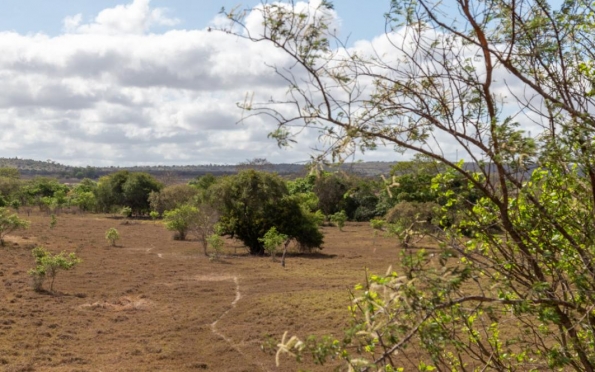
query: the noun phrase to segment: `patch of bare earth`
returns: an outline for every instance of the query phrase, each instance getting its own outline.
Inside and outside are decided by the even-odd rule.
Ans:
[[[197,241],[176,241],[160,224],[147,221],[125,221],[108,216],[60,214],[55,229],[49,229],[50,217],[44,214],[30,215],[31,229],[11,235],[5,248],[0,248],[0,371],[193,371],[200,370],[223,371],[294,371],[300,368],[315,371],[330,371],[335,365],[319,367],[308,362],[300,366],[286,356],[280,369],[275,367],[274,357],[262,352],[261,345],[270,337],[279,341],[284,331],[302,336],[333,333],[340,337],[340,330],[348,324],[349,287],[364,280],[366,270],[382,273],[398,259],[397,245],[393,240],[375,236],[368,224],[348,224],[342,232],[335,228],[325,228],[325,247],[320,254],[288,257],[285,269],[268,257],[250,257],[237,241],[227,240],[223,262],[210,262]],[[27,271],[34,265],[30,250],[38,243],[51,250],[75,252],[84,261],[72,271],[59,273],[54,285],[55,294],[33,292]],[[104,237],[106,229],[116,227],[121,237],[116,247],[109,246]]]

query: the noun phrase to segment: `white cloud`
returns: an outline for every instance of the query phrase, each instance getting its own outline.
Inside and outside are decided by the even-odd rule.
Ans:
[[[95,17],[93,21],[86,24],[81,24],[82,18],[81,14],[66,17],[63,22],[65,30],[69,32],[92,34],[142,34],[146,32],[153,26],[174,26],[181,21],[176,18],[171,18],[167,16],[168,10],[164,8],[150,8],[150,0],[133,0],[132,4],[124,5],[118,5],[113,8],[109,8],[102,11]]]
[[[64,34],[52,37],[42,34],[23,35],[12,32],[0,32],[0,141],[0,157],[14,157],[57,160],[64,163],[82,165],[105,165],[221,163],[231,164],[255,157],[265,157],[274,162],[292,162],[308,160],[319,134],[315,132],[302,132],[292,151],[279,150],[274,141],[266,138],[276,124],[260,116],[242,124],[237,124],[243,113],[235,105],[244,100],[247,92],[254,92],[254,101],[267,101],[270,97],[283,98],[287,91],[286,82],[278,78],[266,64],[289,67],[294,65],[280,50],[264,43],[254,43],[220,32],[209,32],[205,29],[181,30],[173,28],[180,20],[169,16],[167,9],[151,7],[149,0],[135,0],[130,3],[103,10],[93,17],[80,14],[64,17]],[[247,17],[252,30],[258,30],[260,22],[256,12]],[[325,14],[336,28],[340,28],[340,20],[334,10]],[[297,6],[311,11],[318,4],[313,1],[309,5],[297,2]],[[378,151],[377,159],[388,152]],[[393,160],[394,153],[388,150],[391,157],[384,160]],[[161,32],[152,33],[159,25]],[[221,19],[214,17],[214,23]]]

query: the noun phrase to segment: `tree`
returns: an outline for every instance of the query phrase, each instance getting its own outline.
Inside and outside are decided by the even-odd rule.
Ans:
[[[163,186],[153,177],[147,173],[139,172],[119,171],[114,173],[100,178],[95,191],[98,208],[104,212],[111,212],[113,208],[126,206],[131,208],[133,214],[142,214],[149,211],[149,203],[148,199],[151,192],[157,192],[161,190]]]
[[[201,203],[196,207],[196,211],[192,214],[188,226],[188,231],[194,234],[202,244],[205,256],[207,257],[208,237],[216,233],[216,225],[219,219],[219,211],[211,205],[206,203]]]
[[[264,237],[259,239],[263,244],[266,252],[269,253],[273,261],[275,261],[275,256],[278,248],[282,245],[288,240],[288,236],[284,234],[280,234],[274,226],[265,233]]]
[[[4,246],[4,239],[6,235],[14,231],[21,229],[27,229],[30,225],[29,221],[24,220],[19,218],[16,214],[10,214],[10,211],[4,207],[0,207],[0,246]]]
[[[454,204],[467,203],[467,208],[459,208],[460,219],[434,235],[441,249],[432,256],[422,249],[402,260],[401,274],[372,275],[365,286],[356,287],[352,309],[354,324],[344,341],[298,342],[293,338],[281,344],[279,350],[313,354],[320,363],[330,355],[343,358],[352,370],[394,370],[411,357],[415,361],[406,366],[427,370],[595,370],[595,320],[592,309],[595,302],[595,147],[592,139],[595,134],[595,26],[591,1],[564,1],[557,9],[543,0],[500,0],[439,2],[432,0],[392,1],[386,16],[386,38],[360,49],[332,45],[332,6],[327,0],[313,5],[286,3],[265,4],[255,9],[262,17],[261,28],[244,28],[242,13],[227,14],[233,25],[225,31],[250,40],[272,44],[289,57],[293,68],[273,67],[288,83],[290,93],[263,103],[246,103],[243,109],[275,119],[279,127],[271,134],[282,147],[290,144],[298,133],[310,128],[320,131],[330,144],[323,156],[341,160],[359,150],[368,151],[384,144],[426,155],[449,171],[434,176],[432,187],[441,201],[441,210],[446,217]],[[462,198],[451,189],[454,182],[479,195],[473,203]],[[454,149],[474,167],[459,161]]]
[[[172,210],[184,204],[192,202],[194,197],[198,194],[197,188],[184,184],[179,184],[177,185],[168,186],[159,191],[154,191],[149,194],[148,200],[152,210],[156,211],[161,215],[167,210]]]
[[[61,270],[70,270],[82,261],[73,253],[67,254],[64,251],[54,255],[41,246],[33,248],[32,253],[35,259],[36,267],[32,269],[28,272],[33,278],[34,291],[41,291],[43,288],[43,284],[46,278],[50,278],[50,292],[53,292],[53,285],[58,272]]]
[[[198,209],[196,207],[186,204],[172,210],[164,212],[164,222],[167,229],[176,233],[177,234],[173,237],[177,240],[185,240],[188,231],[193,220],[197,217],[198,213]]]
[[[91,179],[85,178],[80,183],[73,187],[70,191],[68,195],[70,199],[70,204],[78,206],[81,211],[92,211],[96,209],[97,203],[95,192],[97,188],[97,183]]]
[[[285,234],[291,239],[297,241],[299,245],[306,249],[319,248],[322,243],[322,236],[314,219],[309,217],[301,207],[297,199],[289,196],[284,180],[277,175],[253,170],[245,170],[236,175],[224,178],[216,185],[213,191],[214,198],[219,201],[221,213],[220,224],[223,233],[242,240],[249,249],[251,254],[260,255],[264,253],[264,245],[259,239],[274,225],[281,234]]]

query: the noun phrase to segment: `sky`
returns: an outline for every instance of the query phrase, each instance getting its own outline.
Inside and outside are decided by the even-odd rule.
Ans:
[[[256,158],[265,158],[274,163],[304,163],[324,145],[318,142],[318,132],[302,131],[290,149],[279,149],[276,142],[267,136],[275,127],[274,123],[262,116],[242,121],[243,112],[236,106],[251,96],[256,101],[285,95],[288,86],[271,70],[270,65],[290,66],[292,61],[278,49],[264,43],[253,43],[223,32],[209,32],[209,28],[221,23],[220,8],[253,8],[261,1],[143,0],[3,0],[0,6],[0,157],[48,160],[79,166],[187,165],[194,164],[234,164]],[[391,50],[384,36],[384,14],[389,8],[390,0],[336,0],[332,16],[340,38],[353,50]],[[391,148],[381,148],[351,160],[392,161],[404,158]],[[448,156],[455,160],[456,150],[445,143]],[[260,21],[255,17],[246,17],[253,27],[259,27]],[[311,7],[322,0],[310,0]]]
[[[302,136],[299,143],[288,150],[281,150],[267,135],[275,126],[259,118],[238,124],[242,114],[236,105],[252,92],[278,94],[286,89],[265,64],[273,55],[263,47],[251,45],[233,36],[207,31],[223,7],[230,9],[237,5],[248,8],[258,5],[260,1],[138,0],[4,0],[0,4],[0,157],[51,160],[70,165],[109,166],[207,164],[233,164],[255,158],[265,158],[274,163],[296,163],[309,161],[312,148],[317,147],[315,134]],[[350,44],[382,34],[384,30],[383,14],[388,10],[389,0],[342,0],[334,2],[342,39],[348,38]],[[377,160],[393,161],[389,153],[376,155]]]

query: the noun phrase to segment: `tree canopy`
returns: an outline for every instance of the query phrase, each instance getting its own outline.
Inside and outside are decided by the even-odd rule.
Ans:
[[[245,170],[234,176],[230,176],[220,180],[213,191],[221,206],[221,215],[220,224],[224,233],[242,240],[252,254],[264,254],[264,245],[261,240],[269,229],[275,226],[279,233],[287,235],[291,239],[295,239],[304,249],[319,248],[322,243],[322,235],[314,219],[307,215],[300,205],[297,199],[290,196],[284,180],[277,175],[253,170]]]

